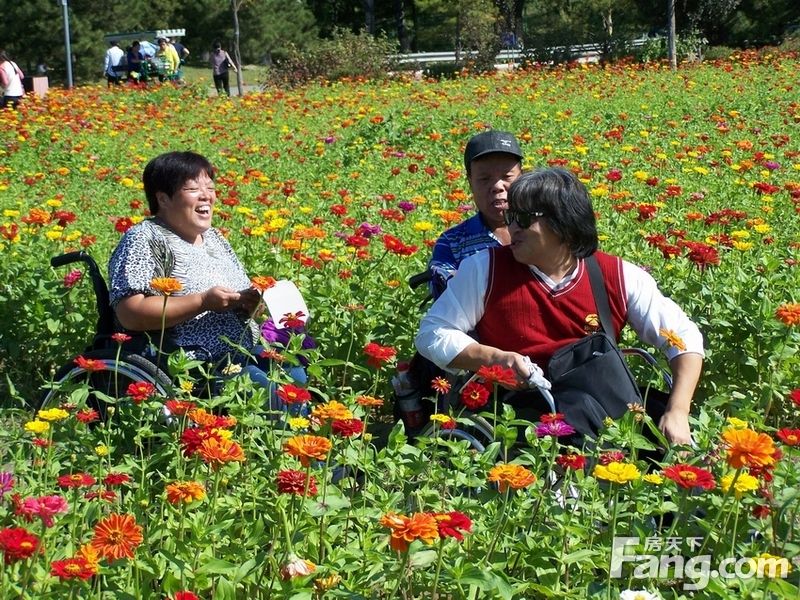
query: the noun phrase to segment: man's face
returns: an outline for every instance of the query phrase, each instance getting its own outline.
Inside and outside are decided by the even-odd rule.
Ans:
[[[468,178],[475,203],[479,211],[483,216],[488,226],[493,228],[504,227],[503,214],[508,208],[507,192],[510,186],[521,173],[520,160],[514,155],[502,153],[491,153],[471,162],[471,172]]]

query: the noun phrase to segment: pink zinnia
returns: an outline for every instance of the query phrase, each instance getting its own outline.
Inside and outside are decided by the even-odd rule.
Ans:
[[[38,516],[46,527],[51,527],[54,523],[54,516],[68,512],[69,507],[67,502],[63,497],[56,495],[51,496],[31,497],[23,500],[16,512],[24,517],[29,521]]]
[[[564,421],[560,420],[555,420],[541,423],[536,427],[536,433],[537,437],[548,437],[546,436],[561,437],[575,433],[575,429]]]

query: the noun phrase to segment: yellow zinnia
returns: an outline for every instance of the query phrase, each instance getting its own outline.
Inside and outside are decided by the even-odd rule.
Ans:
[[[630,463],[616,462],[612,462],[607,465],[596,465],[593,472],[593,477],[616,483],[623,484],[639,478],[641,474],[636,465]]]
[[[52,409],[38,410],[37,417],[42,420],[51,422],[63,420],[69,418],[69,413],[65,410],[58,408],[50,408]]]
[[[735,495],[739,499],[744,493],[757,490],[759,486],[758,479],[744,472],[740,472],[734,484],[733,482],[735,475],[731,474],[725,476],[719,481],[723,492],[727,493],[733,483]]]
[[[37,420],[27,422],[24,426],[24,429],[30,433],[39,434],[43,433],[49,430],[50,426],[48,422]]]

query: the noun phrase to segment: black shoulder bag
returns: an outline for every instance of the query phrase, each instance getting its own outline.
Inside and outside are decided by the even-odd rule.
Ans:
[[[642,396],[621,352],[615,343],[611,320],[611,313],[603,276],[596,258],[593,254],[585,260],[602,330],[591,334],[558,350],[551,358],[548,364],[548,377],[552,384],[552,391],[558,411],[564,414],[566,419],[579,433],[595,437],[606,417],[618,419],[627,411],[629,404],[642,404]]]

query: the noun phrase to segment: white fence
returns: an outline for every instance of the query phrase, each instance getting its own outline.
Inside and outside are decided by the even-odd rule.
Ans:
[[[590,44],[551,47],[544,50],[542,54],[559,55],[567,55],[579,62],[597,62],[603,54],[604,44],[594,43]],[[399,64],[417,64],[421,66],[437,63],[454,63],[456,59],[456,52],[451,51],[447,52],[431,52],[399,54],[390,57]],[[495,62],[497,67],[502,67],[512,64],[518,64],[526,54],[523,50],[502,50],[497,56]],[[635,49],[641,47],[654,38],[643,37],[628,42],[628,48]],[[464,61],[478,54],[474,51],[465,51],[460,53],[459,60]]]

